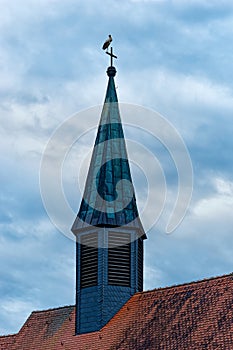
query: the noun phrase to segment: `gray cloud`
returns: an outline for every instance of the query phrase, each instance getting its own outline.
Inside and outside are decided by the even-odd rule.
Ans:
[[[1,217],[0,254],[0,296],[2,301],[0,312],[0,333],[16,332],[32,310],[74,303],[74,244],[56,231],[47,217],[41,201],[39,190],[39,177],[40,159],[47,141],[54,129],[71,114],[78,110],[102,103],[106,86],[105,70],[109,60],[101,49],[102,42],[110,32],[114,37],[114,48],[118,56],[116,84],[120,101],[144,105],[158,111],[170,120],[183,137],[189,149],[193,162],[195,178],[193,201],[186,217],[180,227],[170,237],[164,234],[164,223],[172,205],[176,189],[177,177],[167,153],[150,139],[134,131],[134,136],[157,155],[166,173],[169,194],[165,209],[155,229],[149,233],[146,248],[145,288],[152,288],[230,272],[231,267],[232,227],[232,121],[233,100],[232,87],[232,49],[230,44],[232,36],[232,5],[227,1],[172,1],[172,7],[169,1],[129,1],[122,3],[109,0],[101,5],[96,1],[34,1],[24,0],[19,4],[0,0],[0,43],[0,102],[1,187],[0,200]],[[72,153],[64,166],[64,188],[73,207],[77,207],[80,199],[74,189],[76,185],[75,152],[86,153],[94,140],[86,139]],[[138,198],[143,201],[146,197],[142,179],[135,170]],[[80,119],[80,130],[85,130],[86,122]]]

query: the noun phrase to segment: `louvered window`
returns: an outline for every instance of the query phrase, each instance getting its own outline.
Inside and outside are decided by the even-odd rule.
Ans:
[[[111,232],[108,237],[108,284],[111,285],[126,286],[130,286],[130,259],[131,251],[130,234],[123,233]]]
[[[138,240],[138,285],[139,291],[142,291],[143,289],[143,241],[140,237]]]
[[[81,241],[81,288],[89,287],[97,285],[98,281],[98,234],[96,233],[91,233],[93,234],[89,234],[82,236]]]

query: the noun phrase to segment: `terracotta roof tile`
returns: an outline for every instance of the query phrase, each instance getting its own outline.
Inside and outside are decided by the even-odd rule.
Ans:
[[[198,350],[207,349],[211,350],[216,349],[233,349],[233,275],[229,275],[201,281],[154,290],[135,294],[108,323],[98,332],[74,336],[75,324],[75,307],[71,306],[32,313],[17,335],[5,337],[0,337],[0,350],[57,350],[61,349],[72,350],[145,350],[149,349],[158,350],[177,350],[187,349]]]
[[[0,350],[5,350],[12,349],[12,345],[15,343],[17,335],[8,335],[0,337]]]

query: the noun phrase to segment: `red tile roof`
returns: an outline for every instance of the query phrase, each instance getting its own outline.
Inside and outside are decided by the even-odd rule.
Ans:
[[[17,335],[0,337],[0,350],[57,350],[61,349],[72,350],[166,350],[181,350],[185,349],[200,350],[204,349],[233,350],[233,274],[229,275],[172,287],[157,289],[150,291],[135,294],[110,321],[101,331],[75,336],[74,332],[75,320],[75,307],[71,306],[32,313]]]
[[[0,336],[0,350],[5,350],[12,349],[12,345],[13,345],[17,336],[18,335],[8,335],[6,336]]]

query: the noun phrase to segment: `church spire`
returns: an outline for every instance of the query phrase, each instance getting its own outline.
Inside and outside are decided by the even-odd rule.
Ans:
[[[97,133],[96,139],[81,205],[76,219],[72,227],[72,231],[76,236],[76,334],[98,331],[112,318],[133,294],[143,289],[143,241],[146,237],[139,218],[127,154],[114,80],[116,69],[112,65],[106,70],[109,78],[105,100]]]
[[[114,80],[116,72],[115,67],[111,66],[107,69],[107,74],[109,78],[105,100],[99,125],[91,162],[86,182],[85,190],[77,218],[72,228],[73,234],[82,227],[89,225],[96,226],[125,226],[123,225],[133,226],[142,229],[138,213],[129,165],[118,103]]]

